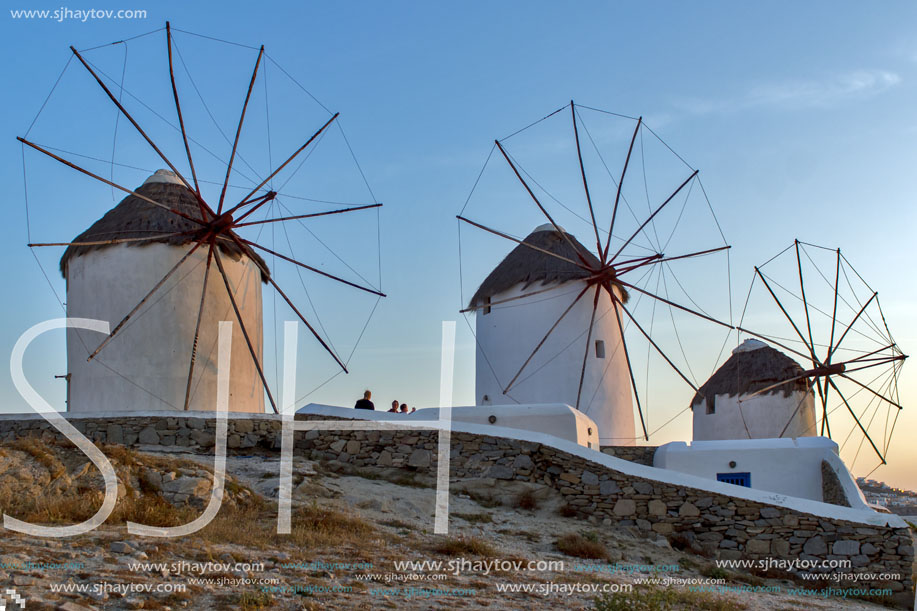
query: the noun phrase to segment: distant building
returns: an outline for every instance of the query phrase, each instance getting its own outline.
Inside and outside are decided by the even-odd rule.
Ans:
[[[696,393],[691,404],[693,412],[693,440],[792,438],[817,435],[815,418],[814,399],[808,378],[800,377],[804,370],[796,361],[761,341],[749,339],[734,350],[731,356]]]

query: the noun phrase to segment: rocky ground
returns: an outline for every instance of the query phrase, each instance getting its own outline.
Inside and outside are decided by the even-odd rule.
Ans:
[[[517,482],[483,479],[451,485],[449,535],[433,535],[434,483],[407,468],[360,470],[338,462],[294,461],[292,533],[276,534],[279,457],[268,454],[228,457],[226,492],[221,509],[212,522],[195,534],[174,538],[135,537],[127,533],[125,522],[177,527],[198,517],[210,498],[212,456],[185,453],[134,452],[117,445],[102,447],[120,475],[119,504],[107,522],[92,533],[67,539],[40,539],[5,530],[0,545],[0,582],[8,610],[18,608],[10,590],[25,601],[25,609],[304,609],[557,608],[580,609],[879,609],[883,603],[787,593],[801,584],[763,574],[742,574],[716,567],[713,560],[671,547],[667,538],[648,539],[636,531],[609,529],[564,515],[562,500],[547,489]],[[34,523],[64,525],[90,518],[101,505],[103,482],[95,467],[80,452],[31,438],[0,445],[0,504],[5,514]],[[672,580],[722,580],[718,591],[693,591],[688,585],[670,584]],[[402,561],[438,562],[442,565],[395,566]],[[592,588],[612,590],[599,597]]]

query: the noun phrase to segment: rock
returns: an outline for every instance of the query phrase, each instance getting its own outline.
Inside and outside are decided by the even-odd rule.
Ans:
[[[667,508],[666,504],[662,501],[657,499],[649,500],[648,506],[648,510],[650,515],[659,516],[664,516],[667,512]]]
[[[816,536],[807,540],[803,547],[804,552],[813,556],[821,556],[827,553],[827,544],[821,536]]]
[[[679,509],[679,516],[684,517],[695,517],[701,515],[699,510],[693,503],[687,502],[683,503]]]
[[[253,430],[253,421],[246,419],[234,420],[234,429],[236,433],[242,434],[251,433]]]
[[[559,479],[568,482],[576,484],[580,484],[580,478],[576,473],[565,472],[560,475]]]
[[[355,455],[359,453],[361,445],[359,441],[355,440],[349,440],[346,445],[346,452],[351,455]]]
[[[118,424],[110,423],[107,428],[107,439],[108,443],[113,444],[124,444],[123,430],[122,426]]]
[[[75,603],[71,601],[69,601],[62,604],[57,607],[57,611],[96,611],[96,607],[90,606],[86,606]]]
[[[600,483],[599,490],[601,495],[606,496],[622,492],[620,488],[614,480],[608,480]]]
[[[630,516],[636,514],[636,504],[634,500],[630,499],[619,499],[616,503],[613,509],[613,513],[618,516]]]
[[[581,476],[581,480],[582,484],[587,485],[598,485],[599,481],[598,476],[587,470],[584,470]]]
[[[652,530],[660,534],[666,535],[673,533],[673,528],[672,524],[665,522],[657,522],[652,525]]]
[[[165,492],[177,495],[200,496],[207,494],[210,490],[211,484],[209,480],[204,478],[186,477],[182,477],[173,481],[164,483],[162,488]]]
[[[382,466],[389,467],[393,464],[392,460],[392,456],[390,452],[384,449],[379,455],[376,461],[376,466]]]
[[[863,567],[869,565],[871,561],[868,556],[860,554],[862,555],[855,555],[851,558],[851,562],[852,566],[857,567]]]
[[[203,447],[209,447],[213,445],[215,441],[215,438],[213,434],[207,431],[203,430],[195,430],[191,433],[191,437],[194,441],[194,442]]]
[[[494,465],[487,471],[487,477],[504,480],[508,480],[513,479],[514,473],[511,468],[503,465]]]
[[[646,495],[653,494],[653,487],[651,483],[639,481],[632,484],[637,493]]]
[[[140,431],[138,439],[141,444],[154,445],[159,445],[159,434],[153,426],[148,426]]]
[[[140,479],[143,485],[148,489],[155,492],[160,492],[162,489],[162,476],[159,472],[145,467],[141,473]]]
[[[330,444],[330,449],[332,452],[339,453],[343,451],[348,441],[340,439]]]
[[[646,531],[651,530],[651,524],[648,520],[642,519],[638,519],[635,521],[638,529],[642,531]]]
[[[861,554],[868,555],[872,555],[876,554],[879,550],[872,544],[867,542],[861,545],[861,549],[860,550]]]
[[[833,554],[838,555],[849,556],[858,555],[860,552],[860,546],[859,542],[851,540],[840,540],[833,543],[832,550]]]
[[[762,518],[768,519],[773,518],[777,518],[781,516],[781,512],[778,508],[764,506],[760,510],[760,514]]]
[[[128,554],[133,552],[134,550],[128,543],[121,541],[117,541],[111,543],[109,547],[110,551],[117,553],[124,554]]]
[[[530,470],[534,468],[534,463],[528,455],[519,455],[514,459],[513,466],[514,469]]]
[[[411,467],[420,468],[429,467],[432,463],[432,454],[430,450],[422,449],[415,449],[410,455],[406,464]]]
[[[784,539],[775,539],[773,542],[773,552],[776,556],[781,557],[788,557],[790,553],[790,545],[788,541]]]
[[[746,542],[746,552],[752,554],[770,554],[770,541],[757,539],[752,539]]]

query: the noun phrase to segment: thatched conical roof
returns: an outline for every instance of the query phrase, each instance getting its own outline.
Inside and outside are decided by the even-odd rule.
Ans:
[[[733,351],[731,356],[695,394],[691,404],[692,408],[706,401],[712,401],[716,395],[734,396],[752,393],[785,380],[791,380],[798,377],[804,370],[796,361],[783,353],[758,340],[749,339]],[[796,391],[809,391],[809,382],[805,377],[778,386],[761,394],[774,394],[781,393],[786,397]]]
[[[93,242],[127,238],[134,238],[199,230],[201,226],[130,194],[72,241],[75,242]],[[159,170],[134,191],[139,194],[170,207],[194,218],[200,218],[201,213],[196,197],[173,173],[165,170]],[[263,271],[268,269],[263,259],[248,246],[243,249],[230,240],[219,240],[220,252],[237,261],[243,253],[259,265]],[[60,259],[60,272],[66,277],[68,263],[72,258],[111,246],[103,245],[69,245]],[[127,242],[119,244],[139,248],[152,243],[162,243],[180,246],[197,241],[194,232],[181,235],[164,237],[149,241]]]
[[[503,292],[519,284],[526,288],[537,282],[543,285],[579,280],[589,277],[592,273],[577,266],[519,243],[485,279],[472,297],[469,307],[475,307],[485,303],[486,299]],[[573,261],[580,261],[577,251],[585,258],[591,268],[598,268],[602,265],[597,258],[571,234],[565,232],[569,241],[551,225],[543,225],[538,227],[522,241]],[[627,294],[622,286],[617,285],[622,294],[622,299],[626,302]]]

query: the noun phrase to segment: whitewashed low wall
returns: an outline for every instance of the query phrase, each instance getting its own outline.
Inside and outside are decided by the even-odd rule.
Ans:
[[[837,443],[822,437],[805,437],[796,439],[771,439],[694,441],[690,445],[683,442],[672,442],[659,447],[654,456],[654,467],[695,475],[715,481],[720,473],[749,473],[752,489],[779,493],[798,498],[822,501],[824,497],[822,461],[827,462],[834,472],[850,506],[863,510],[870,510],[854,479],[838,456]]]
[[[448,418],[457,423],[480,425],[485,429],[498,427],[542,433],[592,449],[599,449],[598,429],[595,422],[574,408],[563,404],[539,404],[535,405],[507,405],[463,406],[451,408]],[[394,413],[383,411],[357,410],[313,403],[300,408],[296,413],[379,421],[409,422],[426,421],[438,421],[441,417],[439,408],[420,409],[408,414]]]

